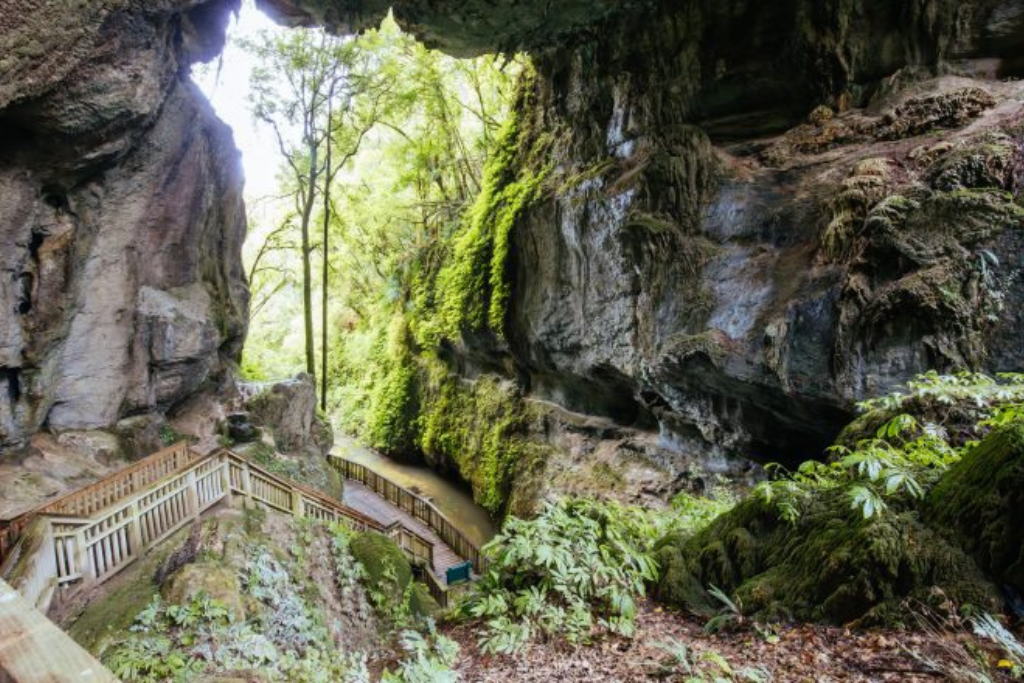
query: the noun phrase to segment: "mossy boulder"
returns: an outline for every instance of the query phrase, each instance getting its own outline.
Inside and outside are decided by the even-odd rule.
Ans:
[[[232,568],[208,562],[200,562],[186,565],[170,576],[161,587],[161,595],[168,603],[185,605],[204,594],[224,605],[236,621],[245,620],[245,611],[240,588],[236,573]]]
[[[929,525],[942,530],[972,556],[979,566],[999,582],[1013,587],[1018,594],[1024,594],[1024,420],[1018,420],[992,432],[944,476],[928,495],[923,510],[923,517]]]
[[[768,618],[793,618],[837,622],[886,620],[906,597],[927,600],[936,586],[955,602],[992,610],[998,603],[997,591],[963,550],[923,522],[916,510],[893,507],[885,514],[867,520],[851,508],[845,489],[820,490],[794,525],[780,520],[775,510],[759,498],[750,498],[694,536],[668,536],[660,542],[656,555],[663,572],[655,596],[669,604],[705,613],[718,607],[706,591],[713,584],[733,596],[745,612]]]
[[[361,564],[365,571],[369,588],[380,592],[390,599],[398,601],[403,600],[406,588],[412,580],[412,571],[410,563],[399,546],[387,537],[375,532],[363,532],[355,535],[350,542],[350,550],[355,559]]]
[[[420,582],[414,582],[409,592],[409,606],[411,614],[416,617],[436,619],[442,611],[440,604],[434,599],[426,585]]]

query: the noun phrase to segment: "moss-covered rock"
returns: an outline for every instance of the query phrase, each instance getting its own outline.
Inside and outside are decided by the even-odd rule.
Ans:
[[[844,489],[821,490],[795,524],[783,523],[772,508],[759,498],[750,498],[693,537],[669,536],[661,541],[656,555],[663,572],[655,595],[667,603],[700,612],[715,608],[706,588],[716,586],[733,595],[744,611],[761,616],[822,620],[843,623],[858,619],[883,620],[908,596],[926,600],[936,586],[957,603],[992,609],[997,603],[997,591],[964,552],[922,521],[915,509],[892,509],[887,514],[864,520],[859,511],[852,509]]]
[[[186,565],[169,577],[161,588],[161,594],[166,601],[173,604],[186,605],[204,594],[221,603],[237,621],[245,620],[245,612],[241,590],[234,568],[211,562],[199,562]]]
[[[409,604],[410,612],[414,617],[436,619],[442,611],[442,608],[430,593],[429,588],[424,584],[420,582],[414,582],[409,591]]]
[[[435,362],[430,365],[430,377],[424,389],[420,443],[423,453],[437,464],[453,468],[472,486],[474,499],[493,515],[500,516],[506,513],[518,479],[534,470],[533,464],[544,458],[550,447],[530,438],[530,411],[515,386],[494,376],[483,376],[472,382],[466,382],[451,374],[443,364]]]
[[[396,603],[404,600],[405,592],[412,579],[411,565],[400,547],[391,540],[378,533],[372,532],[365,532],[354,535],[349,546],[351,553],[364,569],[370,590],[383,594],[388,600]]]
[[[1024,595],[1024,420],[1019,420],[994,431],[947,473],[928,495],[923,512],[925,522],[937,529],[941,529],[973,557],[979,566],[1001,583],[1008,584]]]

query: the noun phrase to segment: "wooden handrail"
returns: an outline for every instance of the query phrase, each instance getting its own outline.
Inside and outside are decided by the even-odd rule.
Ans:
[[[186,441],[179,441],[133,464],[95,482],[35,509],[35,513],[55,513],[87,517],[149,486],[153,483],[190,465],[201,457],[190,449]]]
[[[66,633],[60,629],[37,610],[12,588],[0,579],[0,623],[4,626],[0,640],[0,680],[15,683],[38,683],[42,681],[79,681],[83,683],[117,683],[118,679]]]
[[[298,495],[307,499],[315,505],[325,508],[338,516],[355,523],[356,527],[377,532],[390,537],[397,542],[399,546],[416,560],[424,561],[431,568],[434,563],[434,543],[420,534],[397,521],[386,527],[375,519],[319,491],[274,474],[255,464],[246,457],[224,448],[223,453],[237,464],[243,462],[250,472],[256,472],[262,478],[275,483],[283,489],[289,490],[292,496]],[[276,505],[271,501],[264,501],[279,509],[285,509],[280,505]]]
[[[93,483],[26,511],[7,521],[0,521],[0,564],[4,563],[29,523],[39,514],[56,514],[86,518],[166,476],[184,468],[200,456],[191,451],[186,442],[180,441],[154,453],[131,465],[100,479]]]
[[[358,529],[378,532],[393,539],[414,561],[423,562],[431,571],[434,565],[434,543],[398,521],[386,526],[369,516],[315,490],[269,472],[238,453],[224,449],[203,457],[179,447],[160,451],[153,456],[82,490],[41,506],[23,517],[16,544],[0,564],[0,575],[10,578],[28,599],[45,610],[58,587],[85,586],[106,581],[184,525],[198,518],[206,509],[235,492],[291,515],[330,521],[347,521]],[[132,491],[110,504],[110,491]],[[89,516],[81,516],[81,511],[102,505]],[[32,524],[36,532],[24,533]]]
[[[475,571],[479,574],[486,570],[487,562],[476,545],[430,501],[412,492],[366,466],[333,454],[329,459],[345,478],[360,482],[385,499],[426,524],[457,554],[472,563]]]

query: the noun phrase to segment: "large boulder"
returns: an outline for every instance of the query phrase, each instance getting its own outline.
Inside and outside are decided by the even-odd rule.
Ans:
[[[894,502],[887,512],[865,520],[860,511],[852,508],[845,488],[817,490],[795,523],[783,522],[774,506],[757,497],[751,497],[695,535],[673,534],[660,541],[656,556],[662,571],[655,595],[667,603],[699,612],[715,608],[707,589],[714,585],[734,596],[745,611],[763,616],[825,620],[842,623],[863,618],[881,620],[900,614],[900,604],[909,597],[928,602],[939,592],[959,605],[969,604],[984,610],[999,610],[1002,587],[1015,596],[1024,592],[1024,420],[994,430],[943,476],[921,503]]]
[[[161,595],[170,604],[187,605],[196,599],[204,595],[223,604],[235,621],[245,620],[245,611],[244,602],[236,572],[233,567],[211,562],[199,562],[187,564],[168,577],[161,588]]]
[[[1019,420],[995,431],[951,469],[930,493],[924,508],[924,520],[933,527],[942,530],[974,558],[978,565],[1001,584],[1012,588],[1018,596],[1024,596],[1024,420]]]
[[[292,379],[276,382],[268,386],[261,385],[257,393],[248,400],[246,406],[257,422],[270,430],[278,450],[284,452],[296,452],[312,449],[326,456],[333,444],[333,434],[329,426],[317,413],[317,395],[315,383],[310,375],[303,373]]]
[[[4,5],[0,27],[0,236],[0,304],[5,312],[0,319],[0,447],[22,444],[44,425],[51,430],[106,428],[127,415],[165,411],[220,374],[238,357],[247,324],[248,293],[240,255],[246,224],[237,151],[230,132],[188,78],[191,64],[214,57],[223,44],[226,21],[237,0],[171,0],[159,3],[93,2],[71,8],[64,2],[46,0],[27,6]]]

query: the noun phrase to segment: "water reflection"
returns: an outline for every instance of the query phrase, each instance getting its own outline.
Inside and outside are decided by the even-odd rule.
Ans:
[[[447,480],[426,466],[398,463],[364,446],[352,438],[342,435],[336,435],[333,453],[363,465],[401,486],[415,490],[427,498],[475,544],[482,545],[491,539],[496,533],[495,526],[485,510],[474,502],[470,493],[463,487]]]

